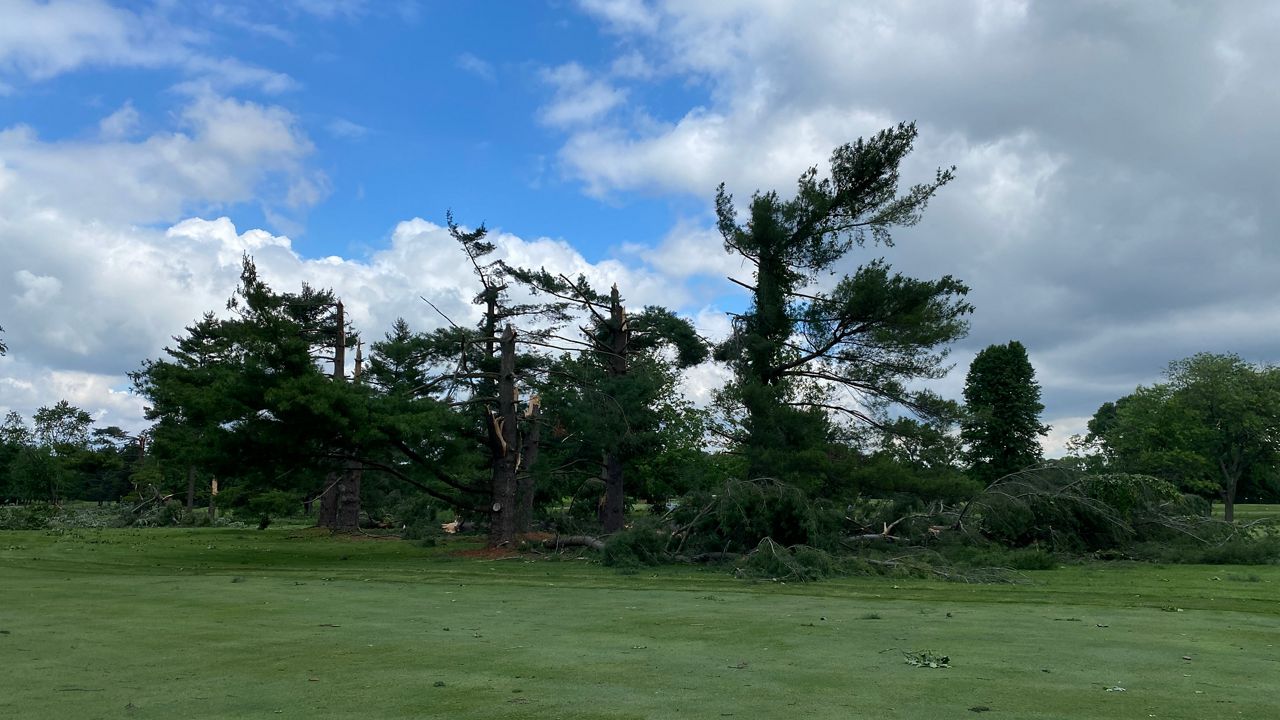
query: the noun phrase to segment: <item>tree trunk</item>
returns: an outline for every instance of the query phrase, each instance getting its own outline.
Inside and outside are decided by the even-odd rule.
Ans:
[[[524,434],[517,478],[517,499],[516,532],[525,534],[531,530],[536,490],[532,469],[538,458],[540,435],[540,400],[536,395],[530,398],[525,414],[527,426]]]
[[[186,507],[188,511],[194,510],[195,493],[196,471],[193,465],[189,465],[187,469],[187,484]]]
[[[345,381],[345,346],[346,342],[345,327],[345,318],[344,305],[339,299],[336,304],[336,317],[337,327],[334,346],[334,355],[332,376],[335,381]]]
[[[608,534],[614,533],[623,529],[625,518],[625,496],[623,464],[615,452],[608,452],[604,459],[605,493],[604,504],[601,515],[601,520],[604,532]]]
[[[625,518],[625,492],[623,463],[618,451],[614,449],[605,453],[603,473],[605,484],[605,496],[600,518],[605,534],[614,533],[623,529]],[[624,377],[629,371],[627,360],[631,335],[629,323],[616,283],[612,288],[610,298],[609,342],[608,353],[604,357],[609,374],[614,377]]]
[[[1223,460],[1219,459],[1219,468],[1222,473],[1223,483],[1224,521],[1229,522],[1234,522],[1234,505],[1241,473],[1240,467],[1241,463],[1239,450],[1232,453],[1232,462],[1230,466]]]
[[[511,544],[515,539],[516,481],[518,452],[515,373],[515,345],[516,333],[513,326],[506,326],[499,345],[500,358],[497,393],[497,412],[490,411],[490,444],[492,459],[489,547],[497,547]]]
[[[317,527],[333,528],[337,521],[337,486],[338,480],[337,473],[331,472],[325,476],[325,486],[320,496],[320,506],[317,518]]]
[[[361,505],[362,466],[358,461],[352,460],[347,462],[342,471],[329,474],[326,479],[327,487],[321,498],[321,506],[317,522],[318,527],[325,527],[337,532],[354,532],[358,530]]]

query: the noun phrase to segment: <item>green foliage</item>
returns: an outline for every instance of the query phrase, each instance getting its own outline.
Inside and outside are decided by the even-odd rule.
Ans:
[[[1093,476],[1062,469],[1046,468],[1010,475],[991,485],[969,505],[983,536],[1006,546],[1017,547],[1041,544],[1057,551],[1079,551],[1121,547],[1170,525],[1171,520],[1192,515],[1195,508],[1185,502],[1182,494],[1170,483],[1150,476],[1117,474]]]
[[[1276,489],[1274,467],[1280,456],[1280,369],[1249,364],[1236,355],[1203,353],[1171,363],[1166,373],[1167,382],[1147,388],[1139,387],[1133,394],[1102,406],[1091,421],[1087,441],[1097,448],[1110,467],[1129,472],[1143,472],[1166,477],[1186,491],[1221,497],[1230,518],[1237,496],[1265,497]]]
[[[991,345],[979,352],[971,364],[966,379],[964,390],[967,413],[963,422],[962,438],[968,446],[966,454],[973,476],[984,484],[1006,475],[1038,464],[1043,456],[1038,439],[1050,430],[1038,420],[1044,407],[1040,400],[1040,389],[1024,346],[1016,340],[1003,345]]]
[[[303,512],[302,496],[298,493],[282,490],[269,490],[265,492],[254,494],[248,499],[247,508],[253,515],[277,518],[302,516]]]
[[[825,551],[804,545],[783,546],[766,537],[736,566],[736,574],[741,577],[760,578],[798,582],[815,581],[846,574],[844,565],[839,558]]]
[[[699,491],[681,498],[679,506],[671,515],[672,522],[687,535],[682,540],[683,550],[689,554],[712,551],[727,552],[747,552],[757,547],[765,537],[785,546],[802,545],[832,547],[838,536],[840,513],[828,504],[814,501],[803,491],[791,485],[768,479],[750,481],[730,480],[713,492]]]
[[[49,528],[54,517],[58,514],[59,510],[57,506],[47,502],[33,502],[29,504],[0,506],[0,530],[41,530]]]
[[[24,448],[14,456],[8,468],[9,479],[9,492],[18,499],[29,502],[34,501],[56,502],[62,497],[69,478],[69,473],[63,458],[54,454],[52,448],[44,445]]]
[[[629,527],[613,535],[606,541],[602,555],[602,562],[607,566],[619,568],[631,568],[659,565],[669,561],[667,549],[671,537],[669,529],[654,518],[643,518],[635,522]]]
[[[870,240],[891,245],[891,228],[915,225],[932,194],[953,178],[951,170],[939,170],[931,183],[915,185],[899,196],[899,165],[911,149],[917,133],[914,124],[903,124],[836,149],[831,156],[830,176],[820,179],[814,167],[800,177],[795,197],[785,201],[774,191],[753,194],[745,223],[739,223],[734,202],[721,185],[716,202],[719,227],[727,250],[753,265],[754,283],[742,283],[752,294],[751,308],[734,319],[732,336],[716,350],[716,358],[730,363],[735,378],[723,392],[726,419],[748,461],[748,477],[771,477],[803,483],[795,468],[822,464],[822,444],[828,440],[827,412],[839,412],[855,420],[885,419],[883,410],[893,403],[925,416],[934,408],[931,395],[907,390],[909,381],[944,375],[945,345],[966,333],[970,306],[961,300],[968,288],[950,276],[934,281],[915,280],[892,272],[883,261],[873,261],[840,278],[829,292],[813,291],[809,283],[830,272],[854,246]],[[836,393],[855,393],[861,402],[852,404]]]

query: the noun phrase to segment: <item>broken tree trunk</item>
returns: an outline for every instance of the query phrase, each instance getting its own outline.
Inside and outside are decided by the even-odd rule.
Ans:
[[[496,412],[491,408],[489,415],[490,424],[489,431],[492,461],[489,547],[497,547],[511,544],[515,539],[516,483],[518,453],[515,369],[516,330],[508,324],[499,341],[499,364]]]
[[[326,489],[321,495],[321,505],[316,525],[338,532],[354,532],[359,529],[360,501],[363,468],[358,461],[348,461],[343,469],[329,474],[326,478]]]
[[[615,449],[605,452],[603,472],[605,483],[605,496],[600,518],[606,535],[623,530],[625,519],[625,498],[624,465],[619,452]],[[608,326],[607,351],[603,356],[609,374],[615,377],[622,377],[628,373],[627,358],[631,337],[630,325],[616,284],[611,288],[610,301],[610,314]]]

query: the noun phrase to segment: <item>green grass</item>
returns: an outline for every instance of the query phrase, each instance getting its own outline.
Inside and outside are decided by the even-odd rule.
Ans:
[[[671,567],[624,576],[587,560],[480,560],[451,557],[457,546],[425,549],[407,543],[331,538],[295,530],[110,530],[63,533],[0,532],[0,718],[194,718],[227,717],[362,718],[964,718],[971,708],[989,707],[994,718],[1131,718],[1280,717],[1276,680],[1280,675],[1280,568],[1092,564],[1030,573],[1021,585],[968,585],[884,578],[863,578],[802,585],[735,580],[722,571]],[[948,669],[922,669],[905,664],[903,653],[925,651],[951,658]]]
[[[1235,513],[1235,520],[1239,522],[1245,522],[1268,518],[1280,517],[1280,505],[1274,504],[1237,504],[1234,509]],[[1223,517],[1224,507],[1220,502],[1213,505],[1213,516],[1220,519]]]

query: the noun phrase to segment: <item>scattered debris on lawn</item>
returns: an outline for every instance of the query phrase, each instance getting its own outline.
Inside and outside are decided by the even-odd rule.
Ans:
[[[905,652],[903,653],[906,664],[916,667],[933,669],[946,668],[950,667],[950,657],[929,651],[921,651],[919,652]]]

